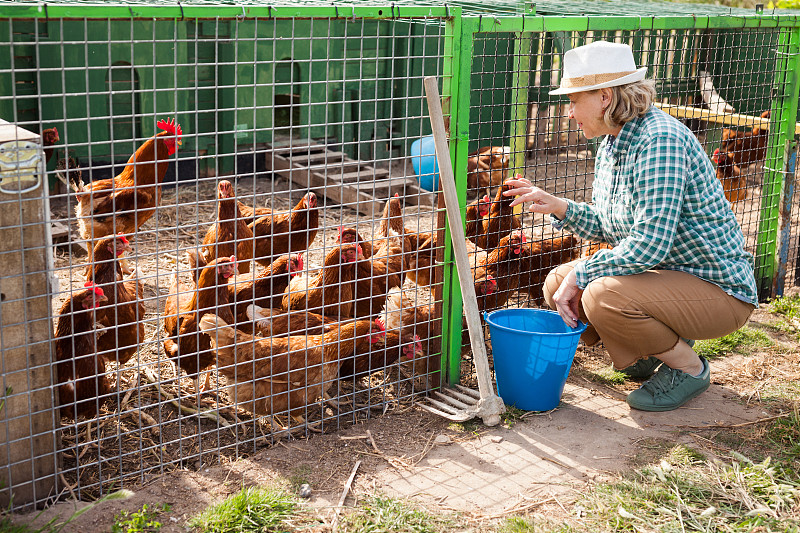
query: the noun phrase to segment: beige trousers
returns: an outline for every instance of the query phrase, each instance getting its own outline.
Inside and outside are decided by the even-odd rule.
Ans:
[[[643,357],[661,354],[675,347],[680,337],[696,340],[717,338],[733,332],[743,326],[755,308],[750,304],[727,294],[718,286],[687,273],[668,270],[651,270],[640,274],[599,278],[589,283],[581,296],[580,318],[590,325],[581,337],[585,344],[590,346],[602,340],[616,368],[623,369]],[[577,260],[557,267],[548,274],[543,290],[546,303],[554,309],[553,296],[564,278],[573,268]]]

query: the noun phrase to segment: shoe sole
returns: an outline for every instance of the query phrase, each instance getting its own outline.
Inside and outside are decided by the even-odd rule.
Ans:
[[[706,386],[692,394],[681,403],[675,406],[655,406],[638,407],[632,404],[626,400],[630,407],[637,410],[641,411],[652,412],[664,412],[674,410],[684,405],[704,392],[710,387],[710,383],[706,385]]]

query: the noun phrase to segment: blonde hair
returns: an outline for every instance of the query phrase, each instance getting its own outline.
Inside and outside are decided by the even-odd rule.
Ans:
[[[632,83],[611,87],[612,91],[611,102],[604,112],[603,117],[605,124],[610,127],[620,126],[635,118],[642,117],[650,108],[656,96],[654,80],[642,80]]]

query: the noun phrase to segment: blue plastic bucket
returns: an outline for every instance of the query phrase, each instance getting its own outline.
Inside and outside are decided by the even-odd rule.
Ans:
[[[548,310],[523,308],[496,310],[483,316],[490,329],[491,342],[498,393],[506,404],[526,411],[548,411],[558,406],[576,351],[580,335],[588,327],[580,322],[574,329],[567,326],[556,312]]]
[[[411,160],[413,169],[418,179],[421,188],[430,191],[438,191],[438,183],[439,173],[435,150],[434,137],[431,135],[419,139],[413,142],[410,148]]]

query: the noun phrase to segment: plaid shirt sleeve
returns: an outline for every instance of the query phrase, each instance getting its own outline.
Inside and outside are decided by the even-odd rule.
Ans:
[[[568,229],[580,238],[595,242],[606,242],[599,219],[599,218],[593,205],[585,203],[577,203],[570,199],[566,199],[568,206],[565,215],[563,219],[559,219],[551,214],[550,221],[553,227],[558,230],[564,229],[569,224]],[[574,224],[575,221],[581,221],[577,224]]]

